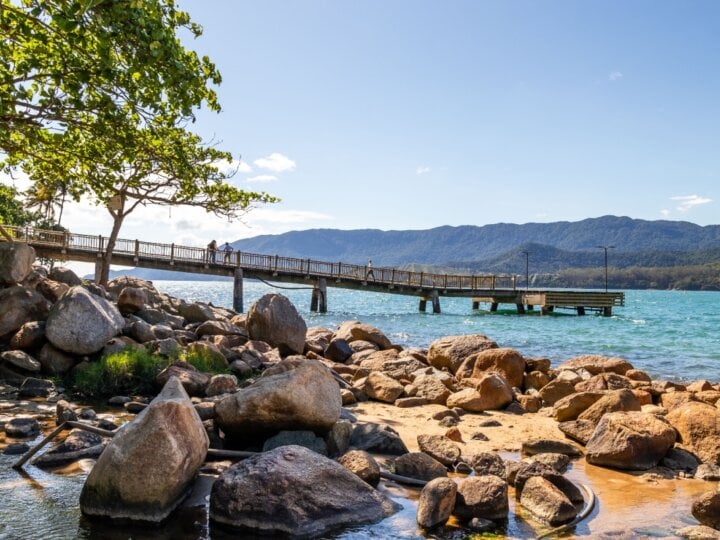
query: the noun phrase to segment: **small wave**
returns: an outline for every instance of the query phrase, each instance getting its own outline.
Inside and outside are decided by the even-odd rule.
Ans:
[[[646,320],[642,319],[633,319],[630,321],[634,324],[642,325],[646,324]]]

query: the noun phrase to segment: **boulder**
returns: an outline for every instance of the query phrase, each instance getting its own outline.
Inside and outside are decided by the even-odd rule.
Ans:
[[[51,280],[45,279],[40,279],[36,285],[35,290],[52,303],[56,302],[58,300],[69,290],[69,285]]]
[[[539,391],[539,395],[546,404],[551,406],[561,399],[574,393],[576,394],[574,382],[563,379],[557,378],[548,383]]]
[[[349,360],[353,353],[353,351],[350,347],[349,343],[344,339],[340,338],[332,338],[323,353],[324,357],[336,362],[343,363]]]
[[[609,392],[599,399],[592,405],[577,417],[581,420],[588,420],[597,424],[604,415],[611,412],[626,411],[641,411],[641,404],[631,390],[623,389]]]
[[[353,448],[381,454],[400,455],[407,453],[408,449],[396,431],[394,431],[390,426],[371,423],[364,424],[356,424],[353,430],[350,443]]]
[[[13,336],[10,341],[9,346],[10,349],[17,349],[30,350],[38,348],[45,342],[45,321],[32,321],[23,324]]]
[[[60,350],[49,343],[46,343],[36,356],[42,367],[42,372],[47,375],[54,376],[63,376],[75,367],[77,361],[71,356]]]
[[[33,321],[45,320],[48,314],[49,308],[49,302],[41,295],[33,290],[18,286],[11,286],[11,287],[0,290],[0,336],[5,336],[20,329],[24,324]],[[0,242],[0,246],[6,245]]]
[[[301,446],[319,454],[326,456],[328,455],[327,445],[323,439],[318,437],[312,431],[296,430],[294,431],[281,431],[276,435],[267,439],[263,445],[262,451],[266,452],[282,446],[294,445]]]
[[[351,450],[340,457],[337,461],[348,470],[355,474],[364,481],[373,487],[378,485],[380,478],[380,468],[376,460],[367,452],[363,450]]]
[[[435,478],[426,484],[422,490],[418,501],[417,516],[417,523],[422,527],[428,529],[436,526],[445,524],[452,513],[456,503],[457,485],[452,479],[446,478]]]
[[[515,488],[515,495],[518,500],[521,498],[524,487],[528,480],[533,477],[542,477],[549,481],[562,492],[573,503],[580,503],[584,500],[583,496],[578,487],[549,465],[538,461],[531,461],[529,462],[521,462],[515,472],[513,480]]]
[[[124,319],[116,307],[112,303],[89,292],[81,286],[71,288],[60,300],[53,305],[47,317],[46,330],[47,338],[54,346],[63,351],[75,354],[90,354],[101,350],[108,340],[120,333],[124,325]]]
[[[216,320],[217,316],[211,307],[203,303],[188,303],[182,302],[177,307],[178,314],[182,317],[189,323],[201,323],[210,320]]]
[[[656,466],[674,444],[676,439],[676,432],[666,421],[650,414],[639,412],[612,412],[602,417],[586,447],[586,460],[591,464],[627,470],[646,470]]]
[[[365,384],[363,389],[369,398],[388,403],[394,402],[403,392],[403,385],[384,373],[377,371],[373,371],[366,379]]]
[[[564,433],[567,437],[580,443],[585,446],[593,434],[595,428],[595,424],[588,420],[575,420],[571,421],[558,422],[558,429]]]
[[[210,376],[197,370],[194,366],[182,361],[175,361],[159,373],[156,377],[156,383],[160,386],[165,386],[172,376],[179,381],[190,396],[201,397],[205,395],[206,389],[210,381]]]
[[[23,438],[34,437],[40,433],[40,426],[38,422],[35,418],[25,417],[15,417],[7,421],[4,426],[6,437]]]
[[[427,360],[430,365],[438,369],[446,369],[452,373],[456,373],[465,360],[470,356],[488,349],[497,348],[497,343],[486,336],[479,334],[471,334],[473,335],[452,336],[448,336],[440,338],[432,342],[428,351]]]
[[[119,519],[159,522],[166,518],[178,505],[187,493],[198,470],[204,462],[209,443],[208,437],[196,411],[178,379],[171,377],[158,396],[135,419],[118,430],[87,477],[80,496],[80,508],[84,514]]]
[[[632,365],[624,359],[615,357],[608,357],[600,355],[582,355],[568,360],[560,364],[557,369],[560,370],[566,369],[576,371],[580,369],[586,370],[594,375],[605,372],[612,372],[623,376],[628,370],[633,369]]]
[[[200,357],[210,365],[216,368],[227,368],[229,365],[222,351],[215,345],[208,342],[198,341],[189,344],[187,348],[187,355]]]
[[[570,458],[567,454],[549,452],[532,455],[528,460],[531,461],[543,463],[550,466],[555,470],[560,473],[564,472],[570,462]]]
[[[720,465],[720,409],[708,404],[700,402],[689,402],[667,413],[667,418],[670,423],[678,432],[680,441],[684,447],[694,453],[702,462]]]
[[[74,428],[63,441],[52,446],[49,450],[33,461],[33,465],[43,468],[56,467],[82,459],[94,459],[98,458],[104,449],[106,444],[102,437],[96,434]]]
[[[37,373],[41,371],[41,363],[25,352],[17,350],[13,350],[0,353],[0,364],[4,363],[9,366],[14,370],[19,370],[20,372]]]
[[[198,338],[208,335],[215,336],[247,336],[247,332],[242,328],[235,325],[225,320],[209,320],[200,324],[195,330],[195,332]]]
[[[82,285],[82,281],[72,269],[60,266],[54,266],[49,272],[48,276],[51,280],[65,284],[71,287]]]
[[[543,521],[553,525],[558,525],[572,520],[577,515],[578,511],[564,493],[549,481],[539,476],[535,476],[528,479],[524,486],[520,499],[521,505],[536,517]]]
[[[482,476],[493,475],[505,480],[506,476],[506,472],[505,463],[500,455],[494,452],[480,452],[470,457],[470,466],[477,476]]]
[[[300,537],[317,537],[340,527],[378,521],[398,510],[398,506],[338,463],[302,447],[296,446],[285,446],[251,457],[228,468],[213,485],[210,501],[210,518],[216,522],[255,534]]]
[[[698,525],[696,526],[688,526],[675,531],[675,534],[681,538],[692,540],[720,540],[720,530],[714,529],[710,527],[702,525]]]
[[[285,359],[274,368],[269,368],[261,378],[251,385],[222,399],[216,404],[217,424],[230,438],[236,437],[241,438],[251,434],[268,434],[283,430],[310,430],[319,433],[326,433],[340,417],[341,401],[339,387],[329,369],[317,361],[304,359],[300,361]]]
[[[493,520],[502,520],[507,518],[509,512],[508,489],[507,483],[496,476],[489,475],[485,476],[468,477],[461,481],[458,487],[454,514],[462,520],[468,521],[476,517]]]
[[[48,397],[55,389],[54,385],[52,381],[32,377],[28,377],[23,380],[17,396],[22,397],[31,398],[38,397]]]
[[[280,350],[281,355],[294,354],[302,354],[304,350],[306,332],[307,328],[305,322],[298,313],[294,306],[285,296],[277,294],[266,294],[253,304],[247,314],[246,327],[250,339],[263,341]]]
[[[551,381],[550,376],[544,372],[540,371],[532,371],[524,374],[522,389],[523,388],[526,390],[540,390]]]
[[[341,419],[333,425],[329,432],[325,436],[325,441],[327,445],[327,449],[329,457],[333,457],[346,453],[349,447],[354,427],[350,421],[343,419]]]
[[[692,502],[692,515],[702,524],[720,530],[720,491],[715,490],[704,494]]]
[[[419,449],[444,465],[448,466],[452,466],[461,458],[461,451],[458,445],[446,438],[440,435],[421,434],[417,436],[417,440]]]
[[[499,410],[511,403],[513,399],[513,395],[512,390],[508,384],[502,376],[496,373],[486,373],[478,379],[464,379],[463,384],[472,384],[474,388],[469,388],[453,394],[449,396],[446,403],[449,408],[458,407],[470,412],[479,412],[487,410]]]
[[[377,328],[367,324],[362,323],[358,321],[344,321],[333,334],[332,339],[343,339],[349,343],[360,340],[374,344],[378,349],[383,350],[392,348],[392,343],[382,331]]]
[[[499,373],[508,382],[510,386],[519,388],[523,385],[523,380],[526,364],[522,355],[512,348],[491,348],[475,354],[474,366],[471,376],[473,378],[481,378],[486,372],[494,372]]]
[[[399,475],[422,480],[431,480],[435,478],[447,476],[447,470],[445,466],[436,459],[423,452],[412,452],[397,457],[394,462],[395,473]]]
[[[452,392],[448,388],[438,377],[431,375],[421,375],[414,378],[413,385],[417,388],[416,397],[421,398],[426,398],[429,403],[444,405]]]
[[[4,286],[13,285],[22,281],[31,273],[33,264],[35,260],[35,250],[27,244],[16,242],[0,242],[0,286]]]
[[[560,399],[554,403],[552,412],[554,420],[561,422],[578,419],[577,417],[601,398],[605,394],[598,392],[576,392]]]
[[[205,395],[209,397],[232,393],[238,390],[237,378],[233,375],[227,374],[219,374],[211,377],[209,382],[205,390]]]
[[[123,314],[127,314],[136,313],[144,308],[147,301],[147,296],[144,289],[136,287],[124,287],[121,291],[118,297],[117,304],[119,311]]]
[[[533,455],[547,453],[553,453],[562,454],[573,457],[577,457],[583,454],[581,452],[576,446],[561,440],[536,438],[524,441],[521,446],[521,452],[525,455]]]

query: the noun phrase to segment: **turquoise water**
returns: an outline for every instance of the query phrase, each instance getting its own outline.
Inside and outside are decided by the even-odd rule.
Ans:
[[[436,337],[480,332],[497,341],[500,346],[517,348],[523,355],[548,357],[555,363],[580,354],[599,354],[625,357],[638,368],[647,370],[652,376],[685,380],[701,378],[720,380],[720,292],[648,291],[626,291],[625,307],[615,308],[612,317],[607,318],[591,314],[580,318],[571,312],[542,316],[537,313],[519,316],[513,308],[491,314],[488,305],[481,304],[481,310],[472,311],[470,298],[441,298],[442,314],[418,313],[418,297],[328,288],[328,314],[317,314],[309,311],[311,290],[307,289],[274,288],[259,282],[246,280],[244,286],[245,309],[264,294],[271,292],[281,292],[293,302],[309,326],[334,327],[344,320],[356,319],[376,326],[385,332],[393,342],[406,346],[427,347]],[[232,284],[227,281],[201,282],[177,281],[155,281],[156,287],[166,293],[189,300],[211,302],[216,305],[232,307]]]

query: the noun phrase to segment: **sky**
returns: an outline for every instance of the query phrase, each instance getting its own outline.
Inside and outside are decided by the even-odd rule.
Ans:
[[[604,1],[433,0],[282,0],[179,0],[179,6],[205,28],[202,36],[185,44],[212,58],[224,80],[218,89],[222,113],[199,111],[193,130],[235,156],[240,169],[231,182],[240,187],[266,191],[283,199],[281,203],[256,208],[237,223],[215,218],[195,209],[147,207],[127,218],[120,237],[203,246],[213,237],[220,243],[257,235],[321,227],[337,228],[422,229],[445,225],[573,221],[610,214],[646,219],[686,220],[703,225],[720,223],[720,3],[715,1],[612,0]],[[75,232],[110,234],[110,221],[105,211],[82,203],[66,209],[62,224]]]

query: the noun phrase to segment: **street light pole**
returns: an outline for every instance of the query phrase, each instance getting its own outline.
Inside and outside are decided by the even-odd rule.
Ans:
[[[529,289],[529,251],[524,251],[522,252],[525,256],[526,260],[526,291],[530,290]]]
[[[600,245],[596,247],[604,250],[604,254],[605,276],[605,292],[608,292],[608,249],[612,249],[616,247],[612,245],[605,246],[605,245],[600,246]]]

